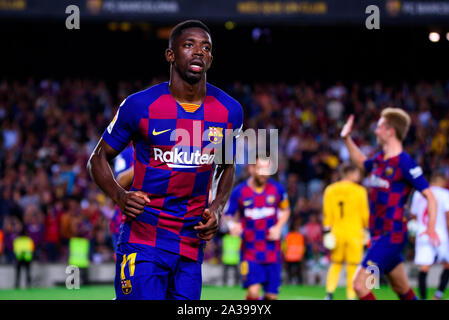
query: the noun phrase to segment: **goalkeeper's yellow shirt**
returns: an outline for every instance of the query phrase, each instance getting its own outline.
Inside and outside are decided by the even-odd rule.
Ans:
[[[331,228],[332,233],[337,237],[348,238],[359,238],[363,241],[363,229],[368,227],[369,215],[369,210],[367,190],[361,185],[348,181],[339,181],[328,186],[324,191],[323,206],[324,215],[323,226],[326,228]]]

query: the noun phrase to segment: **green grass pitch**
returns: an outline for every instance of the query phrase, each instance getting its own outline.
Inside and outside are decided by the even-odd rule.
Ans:
[[[64,287],[0,290],[0,300],[112,300],[115,296],[113,285],[99,285],[91,286],[87,286],[83,286],[78,290],[69,290]],[[280,300],[322,300],[325,295],[324,287],[319,286],[286,285],[281,287],[279,297]],[[229,287],[215,286],[203,286],[201,300],[241,300],[245,299],[245,290],[238,286]],[[397,297],[389,287],[381,286],[380,290],[375,288],[374,293],[378,299],[387,300],[397,300]],[[346,299],[345,288],[338,288],[334,295],[334,299],[338,300],[342,300]],[[428,288],[428,297],[431,298],[435,289]],[[449,298],[449,293],[445,292],[444,300]]]

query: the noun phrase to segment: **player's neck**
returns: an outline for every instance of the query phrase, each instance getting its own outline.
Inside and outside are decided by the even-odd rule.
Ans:
[[[384,154],[384,158],[387,159],[392,158],[402,153],[403,149],[402,142],[396,139],[392,139],[388,141],[382,146],[382,147]]]
[[[175,71],[173,71],[169,82],[169,89],[172,96],[180,103],[189,103],[201,105],[205,99],[206,93],[206,78],[205,74],[201,80],[194,84],[191,84],[182,79],[180,75]]]
[[[258,185],[253,177],[250,177],[248,183],[251,189],[253,189],[255,192],[260,193],[264,190],[266,183],[262,184],[263,185]]]

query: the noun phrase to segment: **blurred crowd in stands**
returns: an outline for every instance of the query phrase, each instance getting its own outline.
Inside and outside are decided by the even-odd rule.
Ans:
[[[95,185],[86,171],[86,163],[96,143],[114,115],[120,102],[128,95],[166,79],[155,79],[150,83],[122,81],[109,87],[105,82],[73,78],[60,81],[48,79],[29,79],[25,81],[0,80],[0,246],[0,255],[3,262],[12,263],[14,259],[12,248],[13,239],[23,231],[35,242],[35,260],[45,262],[67,262],[68,242],[71,237],[84,237],[90,240],[90,260],[99,263],[114,260],[109,222],[114,212],[114,204]],[[350,157],[339,135],[343,123],[349,114],[355,114],[355,140],[366,154],[372,154],[377,149],[373,131],[380,111],[387,106],[400,107],[411,113],[412,125],[405,143],[406,149],[428,173],[435,169],[444,170],[449,177],[448,137],[449,133],[449,82],[429,81],[391,85],[381,82],[362,84],[356,82],[345,83],[339,81],[326,86],[321,82],[288,84],[249,84],[236,82],[222,88],[241,103],[244,109],[244,128],[279,129],[279,169],[276,177],[287,189],[292,212],[287,232],[293,226],[304,235],[307,259],[311,268],[319,267],[326,253],[321,242],[322,191],[324,187],[338,178],[336,168]],[[206,260],[219,263],[221,233],[207,245]],[[247,177],[246,166],[238,165],[236,183]]]

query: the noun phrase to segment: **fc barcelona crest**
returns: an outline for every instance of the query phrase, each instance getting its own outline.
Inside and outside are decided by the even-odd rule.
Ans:
[[[209,127],[209,132],[208,136],[211,143],[218,144],[222,141],[223,137],[223,128],[217,127]]]
[[[275,203],[276,199],[277,198],[273,195],[268,195],[270,196],[267,196],[266,200],[267,204],[271,205]]]
[[[391,167],[387,167],[385,171],[385,175],[387,176],[391,176],[393,173],[394,169]]]
[[[124,294],[128,294],[131,293],[132,289],[131,281],[129,280],[121,280],[121,285],[122,291]]]

